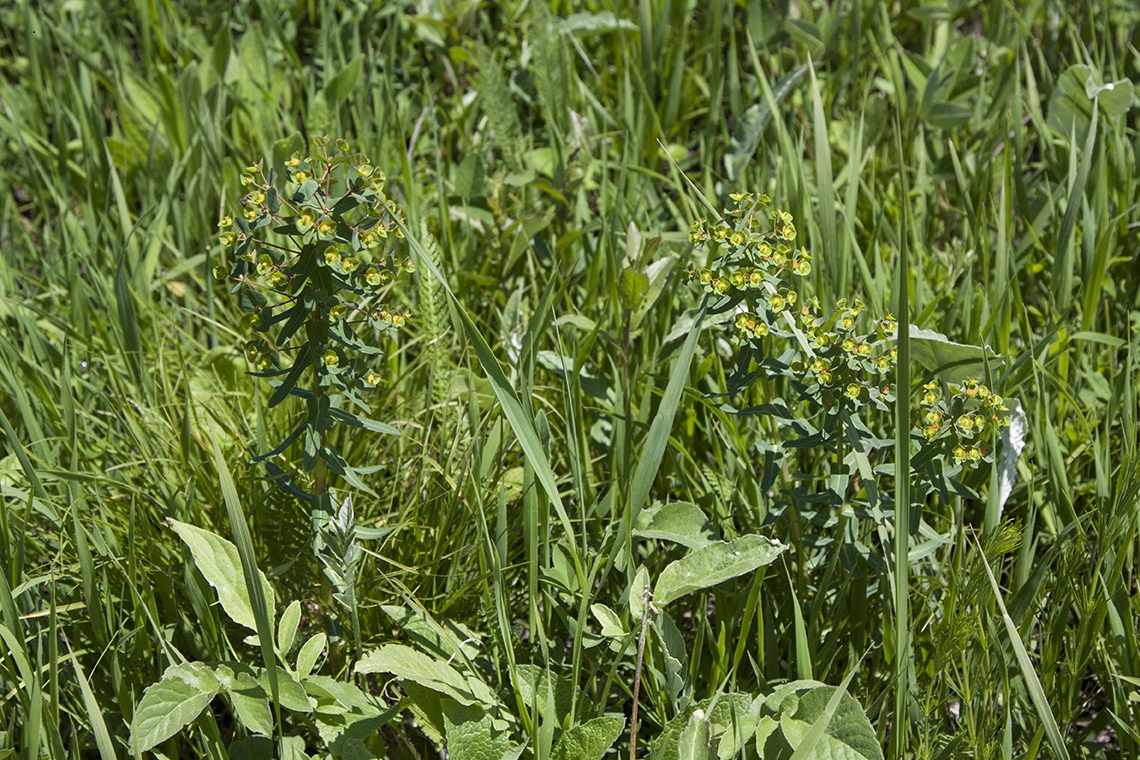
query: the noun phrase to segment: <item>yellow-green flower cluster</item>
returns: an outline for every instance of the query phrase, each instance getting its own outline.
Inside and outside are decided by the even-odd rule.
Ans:
[[[1002,397],[994,393],[986,386],[973,379],[967,379],[963,384],[947,386],[949,393],[944,397],[943,389],[935,379],[923,386],[920,401],[920,413],[916,426],[926,440],[943,442],[957,464],[976,467],[981,461],[992,461],[992,445],[988,445],[994,433],[1010,424],[1008,409]]]
[[[332,336],[313,348],[323,370],[350,394],[356,381],[374,386],[375,371],[363,366],[353,347],[369,343],[353,331],[364,325],[386,333],[405,324],[410,314],[380,305],[378,298],[401,274],[415,271],[410,258],[396,256],[395,247],[407,223],[394,201],[385,194],[386,176],[361,153],[353,152],[346,140],[313,139],[313,151],[293,153],[278,171],[259,162],[242,170],[239,180],[245,191],[239,213],[225,215],[219,222],[219,240],[234,256],[227,273],[249,314],[247,325],[263,332],[276,324],[296,322],[284,318],[302,310],[297,316],[325,325],[316,334]],[[252,360],[263,370],[277,366],[277,353],[265,336],[252,341]],[[308,334],[293,328],[283,340]],[[270,320],[275,309],[290,312]]]

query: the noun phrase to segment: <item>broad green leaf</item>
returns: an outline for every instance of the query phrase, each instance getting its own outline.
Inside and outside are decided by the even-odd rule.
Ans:
[[[283,657],[292,649],[301,616],[300,602],[294,599],[282,614],[278,624],[277,638],[279,651]]]
[[[549,696],[553,698],[553,713],[560,719],[569,714],[575,697],[574,685],[568,674],[552,673],[546,669],[532,664],[521,664],[517,667],[519,675],[518,684],[519,694],[525,704],[532,705],[537,702],[540,712],[545,711]]]
[[[726,693],[691,705],[677,713],[667,724],[652,745],[650,755],[651,760],[676,760],[678,756],[680,738],[694,713],[699,709],[704,712],[710,727],[710,740],[715,741],[717,736],[722,736],[729,731],[737,731],[739,716],[750,715],[755,701],[751,695],[739,693]],[[740,737],[742,742],[747,742],[748,735]],[[749,724],[755,724],[755,719],[749,719]]]
[[[496,729],[493,724],[492,716],[480,706],[465,706],[449,700],[444,704],[443,715],[447,748],[447,756],[452,760],[500,760],[510,748],[510,742],[505,733]]]
[[[301,647],[298,653],[296,663],[296,671],[299,678],[303,679],[310,675],[316,662],[327,643],[327,635],[321,631],[309,638]]]
[[[854,760],[878,759],[883,757],[882,749],[860,704],[843,689],[815,682],[801,680],[780,686],[764,703],[764,710],[778,716],[783,736],[793,750],[802,757],[821,757]],[[835,696],[839,696],[825,725],[816,726],[817,721],[825,717],[830,703]],[[802,744],[814,738],[816,742],[809,752],[801,754]],[[819,737],[810,736],[814,726]]]
[[[216,668],[215,673],[224,692],[229,696],[241,724],[249,731],[267,736],[273,733],[273,721],[268,696],[265,690],[250,673],[240,669],[235,672],[229,666],[221,665]]]
[[[1047,123],[1060,136],[1068,140],[1075,138],[1077,146],[1085,143],[1092,118],[1094,106],[1114,123],[1123,117],[1132,106],[1135,87],[1130,80],[1124,79],[1102,85],[1100,74],[1084,64],[1070,67],[1058,77],[1049,101]]]
[[[332,106],[345,99],[355,87],[362,69],[363,57],[358,55],[333,76],[325,85],[321,94],[328,104]]]
[[[252,736],[244,739],[232,742],[226,749],[229,760],[274,760],[274,742],[270,738],[262,736]]]
[[[280,745],[280,756],[281,760],[309,760],[309,756],[305,752],[305,741],[302,737],[282,737]]]
[[[201,714],[218,692],[220,685],[212,670],[203,663],[192,662],[169,666],[159,682],[146,689],[135,711],[131,726],[131,741],[136,753],[145,752],[172,737]]]
[[[702,510],[691,502],[673,502],[652,506],[642,511],[633,530],[633,535],[642,538],[661,539],[681,544],[692,549],[698,549],[720,540],[720,537]]]
[[[189,548],[196,565],[208,583],[216,590],[223,609],[233,621],[251,630],[257,630],[255,617],[243,579],[243,571],[237,548],[230,542],[210,532],[185,523],[171,520],[170,525]],[[274,592],[264,575],[257,571],[268,608],[272,609],[275,603]]]
[[[612,716],[602,716],[574,726],[563,733],[553,748],[551,760],[600,760],[606,753],[621,734],[625,726],[625,719]]]
[[[779,542],[752,533],[728,542],[718,542],[693,551],[688,555],[669,564],[660,575],[654,590],[653,601],[658,604],[666,604],[686,594],[708,587],[753,571],[774,561],[787,547]]]
[[[355,665],[355,672],[363,674],[372,673],[388,673],[444,694],[465,705],[480,704],[491,705],[497,701],[486,685],[475,679],[467,679],[450,665],[404,645],[388,644],[367,654]]]
[[[292,711],[306,713],[313,709],[313,704],[300,682],[285,670],[275,665],[274,667],[279,691],[278,696],[281,706]],[[267,693],[271,692],[268,671],[261,671],[258,675],[257,680]]]
[[[709,721],[703,710],[697,709],[691,716],[678,741],[678,760],[710,760],[712,751]]]
[[[911,324],[909,334],[912,361],[920,364],[929,371],[939,374],[948,383],[961,383],[969,378],[979,379],[985,377],[985,365],[987,361],[993,366],[1000,362],[1000,358],[992,349],[954,342],[944,335],[931,330],[922,329]]]
[[[636,271],[631,267],[627,267],[622,270],[620,277],[619,292],[622,306],[629,311],[635,311],[641,306],[649,287],[649,278],[646,274]]]
[[[612,610],[604,604],[598,603],[591,605],[590,609],[601,625],[601,635],[609,637],[618,637],[626,635],[628,633],[625,629],[619,616]]]
[[[462,624],[450,619],[439,622],[429,615],[422,607],[414,606],[381,605],[380,609],[400,631],[423,649],[444,659],[448,659],[460,654],[467,658],[473,658],[479,654],[481,643],[478,635]]]
[[[380,708],[352,682],[340,681],[327,676],[314,675],[304,679],[303,683],[306,693],[318,702],[317,711],[328,711],[330,706],[335,704],[343,711],[352,711],[368,715],[377,715]]]

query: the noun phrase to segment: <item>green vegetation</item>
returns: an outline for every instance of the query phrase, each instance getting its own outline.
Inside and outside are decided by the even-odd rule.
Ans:
[[[899,2],[609,3],[16,1],[0,8],[0,757],[411,758],[478,758],[983,757],[1131,757],[1140,754],[1140,460],[1137,455],[1140,208],[1139,12],[1131,2]]]

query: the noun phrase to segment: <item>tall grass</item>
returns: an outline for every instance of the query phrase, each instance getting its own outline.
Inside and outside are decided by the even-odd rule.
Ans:
[[[520,693],[530,666],[571,678],[573,721],[631,712],[634,650],[609,650],[590,605],[626,610],[639,567],[656,575],[677,550],[634,535],[639,513],[655,501],[692,501],[724,539],[759,532],[792,547],[769,571],[692,596],[675,626],[692,704],[727,690],[760,692],[801,676],[849,686],[893,757],[1133,756],[1140,751],[1137,555],[1140,462],[1137,458],[1140,191],[1135,182],[1140,106],[1104,94],[1093,111],[1066,87],[1070,66],[1086,64],[1102,84],[1136,77],[1139,14],[1127,4],[956,2],[935,8],[908,2],[499,4],[201,3],[12,3],[0,8],[0,487],[0,757],[127,756],[130,719],[142,693],[170,665],[188,660],[256,662],[165,521],[174,518],[230,536],[234,503],[246,509],[252,551],[284,600],[303,600],[303,628],[344,639],[343,678],[362,649],[416,634],[392,619],[393,604],[455,627],[479,646],[484,678],[501,693]],[[317,134],[345,135],[388,172],[418,244],[448,287],[420,266],[416,286],[394,294],[417,314],[404,341],[386,347],[386,386],[374,415],[401,428],[401,436],[344,435],[337,448],[368,475],[377,497],[352,494],[363,561],[356,581],[361,647],[352,641],[350,612],[318,595],[308,512],[253,460],[294,429],[301,405],[264,409],[268,390],[246,374],[240,311],[213,269],[226,261],[214,234],[219,216],[238,205],[240,169],[263,156],[276,164]],[[796,218],[815,265],[803,296],[864,298],[870,310],[990,351],[982,379],[1025,412],[1025,447],[1004,502],[996,473],[970,482],[981,498],[912,499],[890,469],[876,473],[898,498],[887,512],[864,514],[855,492],[831,510],[820,475],[843,462],[832,451],[780,448],[790,435],[767,416],[734,413],[795,392],[778,378],[725,398],[733,360],[697,296],[676,276],[692,255],[684,232],[738,189],[766,192]],[[639,745],[653,741],[685,706],[670,692],[668,635],[654,627],[641,677]],[[222,757],[243,732],[221,706],[161,748],[166,756]],[[546,757],[554,728],[538,702],[520,699],[529,754]],[[648,250],[651,288],[638,309],[622,299],[622,270]],[[384,729],[393,756],[430,752],[430,738],[404,719]],[[900,350],[914,385],[932,378]],[[283,728],[317,746],[309,726]],[[218,478],[215,446],[234,479]]]

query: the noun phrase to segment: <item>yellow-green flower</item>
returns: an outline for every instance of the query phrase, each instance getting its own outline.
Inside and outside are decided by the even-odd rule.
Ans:
[[[324,259],[326,264],[330,266],[334,266],[340,262],[340,254],[338,250],[335,246],[331,246],[324,251]]]
[[[249,203],[256,205],[260,205],[265,202],[266,196],[264,192],[258,190],[250,193],[247,199]]]
[[[730,242],[735,246],[739,246],[743,245],[746,241],[746,237],[743,232],[737,231],[732,234],[730,238]]]
[[[861,392],[862,388],[858,384],[852,383],[847,386],[846,391],[848,396],[854,399],[858,398]]]
[[[232,227],[234,222],[232,215],[227,215],[219,221],[219,228],[224,230]]]
[[[782,311],[786,304],[786,299],[780,293],[773,293],[768,300],[768,304],[773,311]]]
[[[369,267],[364,274],[364,278],[367,284],[372,287],[378,287],[381,283],[381,278],[379,270],[375,267]]]
[[[371,386],[377,385],[381,381],[381,376],[374,371],[370,369],[365,378],[367,384]]]
[[[341,260],[341,268],[346,273],[351,273],[359,267],[360,261],[352,256]]]
[[[331,321],[338,321],[343,318],[347,311],[347,307],[344,303],[333,305],[329,310],[329,317]]]
[[[335,232],[337,227],[336,222],[331,219],[323,219],[318,226],[318,231],[320,235],[325,236],[331,235]]]
[[[315,222],[315,216],[312,210],[304,209],[298,216],[295,222],[296,226],[301,232],[305,232],[312,228]]]
[[[753,335],[757,338],[764,338],[771,332],[767,324],[761,321],[762,322],[757,322],[753,330]]]
[[[322,356],[323,363],[329,368],[336,367],[339,363],[339,356],[336,351],[332,349],[327,349]]]

